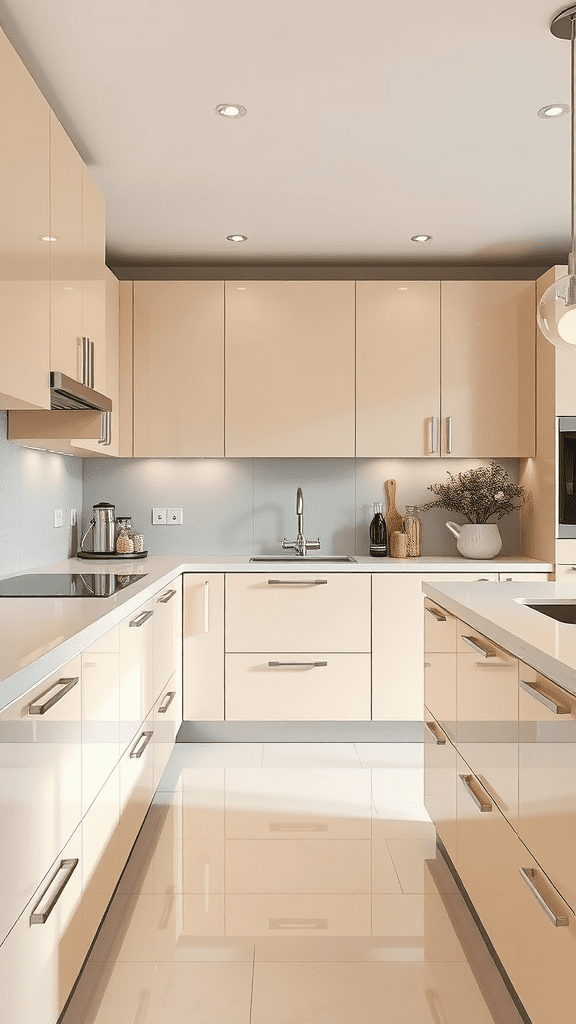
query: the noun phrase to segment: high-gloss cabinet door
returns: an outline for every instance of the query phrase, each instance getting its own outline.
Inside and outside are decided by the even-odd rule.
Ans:
[[[86,812],[118,762],[120,754],[119,721],[120,709],[120,629],[119,625],[82,653],[82,813]]]
[[[61,1012],[79,972],[84,957],[81,924],[82,870],[81,827],[80,825],[45,876],[40,879],[30,901],[0,948],[0,990],[2,994],[2,1019],[8,1022],[20,1022],[28,1024],[55,1024]]]
[[[439,456],[440,388],[440,281],[357,281],[356,287],[356,457],[414,457]]]
[[[426,654],[433,653],[451,653],[456,651],[457,618],[445,609],[429,598],[424,598],[424,620],[425,650]]]
[[[224,453],[224,283],[219,281],[136,281],[134,285],[134,455],[148,457],[222,457]]]
[[[522,840],[540,862],[572,908],[576,910],[576,698],[521,662],[519,680],[520,723],[519,744],[519,809],[518,830]]]
[[[160,695],[175,672],[179,681],[181,677],[182,647],[182,580],[180,576],[170,583],[155,599],[154,632],[154,699]]]
[[[150,805],[154,792],[154,717],[152,713],[141,725],[136,736],[132,740],[126,749],[120,761],[120,795],[119,852],[120,862],[125,863]]]
[[[120,676],[121,680],[120,697],[120,749],[124,750],[151,709],[154,702],[154,618],[156,606],[153,599],[120,623]]]
[[[211,573],[205,575],[188,573],[183,576],[184,607],[183,620],[183,716],[186,721],[224,721],[224,575]]]
[[[50,237],[50,162],[49,149],[50,109],[43,96],[4,34],[0,30],[0,137],[2,141],[2,159],[0,163],[0,330],[0,406],[4,409],[50,408],[49,381],[50,359],[50,243],[42,240],[42,236]]]
[[[451,740],[455,743],[457,730],[456,715],[456,688],[457,654],[427,654],[424,665],[425,681],[425,701],[426,707],[447,733]]]
[[[89,949],[122,871],[124,866],[119,835],[120,779],[120,766],[116,765],[82,821],[83,879],[82,916],[82,943],[84,954]]]
[[[226,281],[226,457],[353,457],[355,453],[355,387],[354,374],[355,286],[353,281]]]
[[[81,815],[81,660],[78,656],[0,713],[0,792],[4,840],[0,845],[0,941],[4,938],[33,894],[40,880],[79,824]]]
[[[182,706],[181,687],[175,673],[158,699],[155,704],[153,713],[154,731],[154,749],[153,753],[154,765],[154,791],[156,790],[173,749],[179,727],[182,721]]]
[[[106,379],[106,319],[105,204],[104,198],[85,165],[82,166],[82,334],[90,339],[94,346],[94,386],[98,392],[105,393]]]
[[[424,753],[424,804],[433,822],[437,832],[454,864],[456,863],[456,781],[457,753],[447,734],[427,708],[425,708]]]
[[[51,369],[65,374],[76,380],[82,381],[82,349],[81,340],[83,328],[82,311],[82,160],[55,115],[51,112],[51,189],[50,193],[51,213],[51,234],[59,240],[51,246],[51,314],[50,335]]]
[[[461,621],[458,626],[457,703],[457,738],[459,750],[507,819],[515,826],[518,810],[518,661]]]

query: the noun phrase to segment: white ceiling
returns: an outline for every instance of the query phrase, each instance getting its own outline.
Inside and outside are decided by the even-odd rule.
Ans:
[[[566,260],[570,230],[570,117],[547,122],[535,115],[548,102],[569,102],[570,44],[552,37],[548,25],[558,9],[547,0],[396,0],[93,0],[0,0],[0,22],[61,120],[107,198],[108,261],[190,262],[263,260],[494,263]],[[216,116],[213,108],[224,101],[246,105],[247,116],[231,121]],[[424,231],[435,236],[425,246],[410,242],[410,236]],[[246,233],[249,241],[239,246],[225,240],[229,233]]]

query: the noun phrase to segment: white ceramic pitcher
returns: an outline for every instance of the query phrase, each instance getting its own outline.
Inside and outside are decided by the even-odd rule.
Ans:
[[[469,524],[459,525],[453,522],[447,522],[446,525],[449,530],[457,539],[457,548],[462,556],[474,559],[490,559],[494,557],[501,551],[502,541],[497,524]]]

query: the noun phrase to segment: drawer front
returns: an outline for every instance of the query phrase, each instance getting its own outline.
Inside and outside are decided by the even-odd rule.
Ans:
[[[142,724],[125,751],[120,762],[120,809],[119,832],[120,856],[122,863],[126,862],[154,795],[154,728],[153,715],[150,715]]]
[[[519,743],[519,809],[518,830],[521,838],[540,862],[571,907],[576,910],[576,698],[520,662],[519,706],[520,710]]]
[[[120,694],[120,673],[119,652],[105,653],[90,648],[82,654],[82,813],[85,814],[117,763],[120,755],[119,722]]]
[[[429,710],[425,708],[424,753],[424,803],[437,832],[454,864],[456,863],[456,803],[457,753],[448,736]]]
[[[0,941],[4,938],[32,896],[39,882],[79,824],[81,817],[81,658],[77,657],[47,678],[0,714],[0,790],[3,832],[11,840],[0,843],[0,876],[2,883],[0,898]]]
[[[253,720],[322,721],[345,720],[370,721],[370,655],[349,655],[326,653],[283,653],[279,654],[253,655],[232,654],[226,655],[225,677],[226,681],[226,719],[234,721]]]
[[[456,651],[456,642],[457,618],[448,612],[429,598],[424,598],[425,653],[450,653]]]
[[[82,823],[83,877],[82,922],[82,941],[84,954],[88,950],[102,919],[124,866],[121,855],[118,831],[119,821],[120,769],[117,765],[90,808]]]
[[[515,825],[518,811],[518,663],[513,657],[467,629],[464,635],[473,637],[473,642],[481,644],[481,650],[476,654],[468,647],[469,653],[458,655],[457,679],[457,745],[462,755],[508,819]]]
[[[363,653],[371,650],[371,582],[369,574],[273,572],[266,574],[227,574],[226,579],[226,651],[242,653],[275,651],[290,652],[327,651],[345,653]]]
[[[2,1020],[13,1022],[38,1022],[55,1024],[79,972],[83,959],[81,921],[82,873],[81,850],[81,827],[79,827],[39,885],[22,914],[0,948],[0,989],[2,993]],[[44,923],[31,923],[32,912],[38,915],[58,897]]]
[[[174,747],[177,732],[182,720],[182,692],[176,672],[173,676],[156,702],[153,713],[154,731],[154,748],[153,752],[154,768],[154,791],[156,790]]]
[[[568,564],[556,564],[554,577],[557,582],[569,582],[573,583],[576,582],[576,565]]]
[[[120,676],[121,680],[120,697],[120,736],[121,750],[125,749],[135,735],[141,723],[150,711],[154,702],[154,619],[156,608],[155,601],[149,601],[120,624]]]
[[[456,654],[447,654],[433,653],[427,655],[424,665],[425,679],[425,703],[426,707],[447,732],[450,737],[454,742],[456,731],[456,682],[457,660]]]
[[[180,671],[182,655],[182,576],[174,580],[155,598],[154,609],[154,698],[159,696],[175,672]]]
[[[185,573],[184,578],[183,663],[183,716],[188,721],[222,721],[224,717],[224,575],[211,573],[205,575]]]
[[[512,572],[510,573],[500,573],[499,578],[500,582],[545,582],[549,580],[549,573],[527,572]]]

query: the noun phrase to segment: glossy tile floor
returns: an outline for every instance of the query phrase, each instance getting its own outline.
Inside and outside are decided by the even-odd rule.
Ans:
[[[513,1004],[441,856],[436,851],[434,830],[423,805],[422,745],[418,744],[183,744],[176,747],[63,1023],[71,1024],[522,1024]]]

